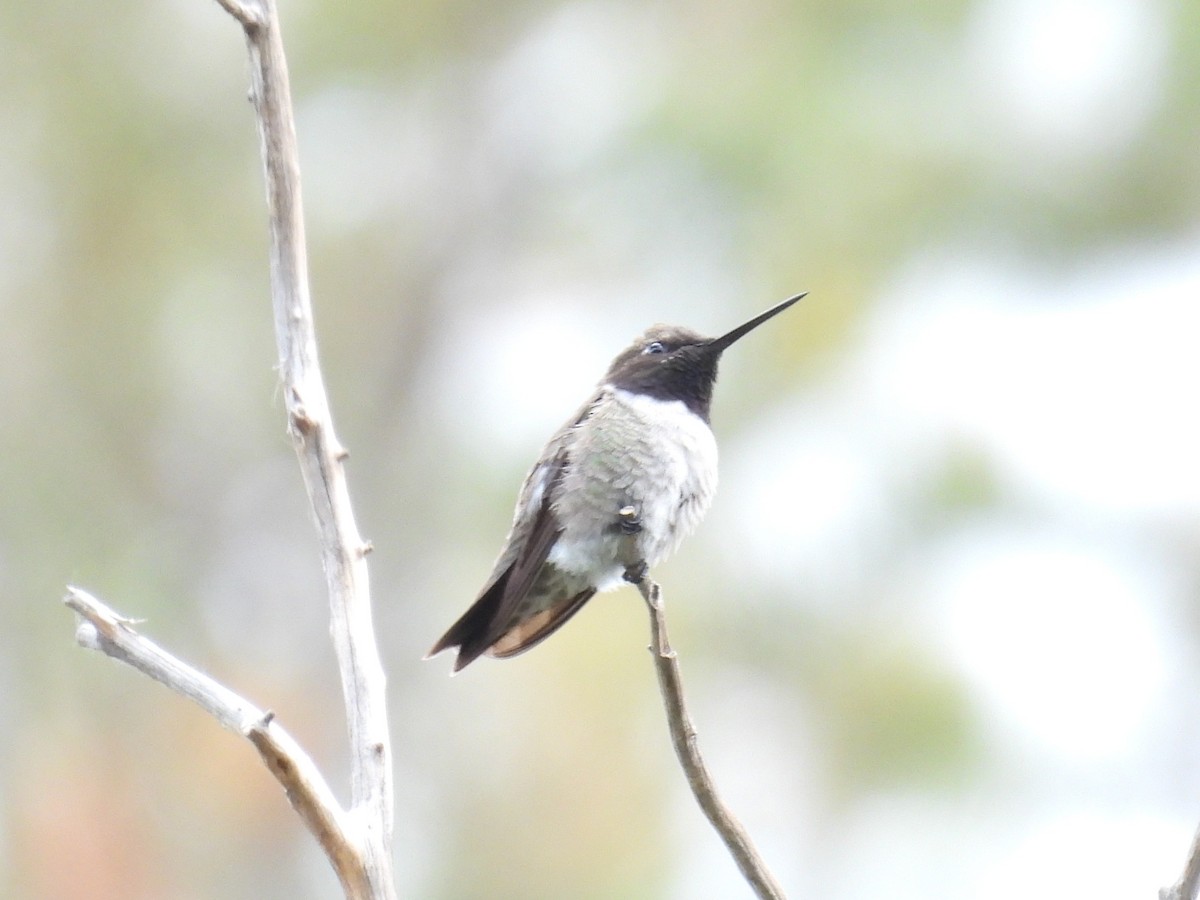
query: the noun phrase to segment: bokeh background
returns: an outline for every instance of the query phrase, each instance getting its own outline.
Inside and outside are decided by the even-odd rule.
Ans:
[[[541,446],[633,334],[658,320],[718,333],[799,289],[812,296],[727,355],[714,409],[723,484],[706,524],[660,571],[702,745],[719,784],[794,898],[1147,898],[1179,875],[1200,804],[1200,4],[1167,0],[837,1],[283,2],[297,112],[319,341],[362,530],[376,544],[371,566],[398,764],[396,865],[401,896],[425,898],[736,898],[748,893],[687,792],[671,754],[649,659],[644,607],[631,589],[600,597],[536,653],[447,677],[451,660],[419,657],[475,595],[502,540],[519,480]],[[335,878],[248,747],[161,686],[74,644],[62,587],[74,581],[145,622],[143,631],[282,717],[346,795],[346,747],[315,538],[280,406],[267,286],[263,192],[241,35],[208,0],[90,4],[54,1],[0,6],[0,730],[0,893],[9,898],[328,898]]]

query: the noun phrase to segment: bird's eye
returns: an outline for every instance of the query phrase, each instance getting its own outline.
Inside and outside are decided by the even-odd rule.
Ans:
[[[654,341],[647,344],[644,348],[643,352],[646,354],[662,354],[666,349],[662,343],[658,341]]]

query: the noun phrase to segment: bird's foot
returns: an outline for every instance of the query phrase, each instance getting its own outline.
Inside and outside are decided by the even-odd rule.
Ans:
[[[648,566],[644,560],[639,560],[627,566],[622,576],[626,582],[636,585],[641,584],[648,572]]]
[[[625,506],[618,511],[618,526],[623,534],[630,535],[640,533],[642,529],[640,516],[636,507],[632,506]]]

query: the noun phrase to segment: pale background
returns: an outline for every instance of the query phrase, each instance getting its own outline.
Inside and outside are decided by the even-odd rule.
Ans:
[[[702,530],[660,571],[703,747],[728,798],[794,898],[1146,898],[1178,875],[1200,808],[1200,5],[1180,0],[980,0],[976,2],[283,2],[304,172],[314,295],[323,358],[362,530],[375,544],[372,569],[398,764],[396,865],[401,896],[425,898],[737,898],[747,893],[676,771],[658,704],[641,601],[631,589],[602,597],[531,655],[446,677],[451,660],[419,657],[474,596],[499,548],[523,470],[628,339],[656,320],[718,333],[799,289],[812,296],[727,354],[712,416],[722,453],[722,489]],[[58,601],[68,581],[96,591],[172,649],[279,714],[345,792],[345,742],[315,541],[278,397],[266,277],[264,208],[242,40],[236,25],[208,0],[89,4],[54,1],[0,6],[0,729],[0,895],[18,900],[331,898],[337,882],[248,747],[173,694],[72,643],[72,619]]]

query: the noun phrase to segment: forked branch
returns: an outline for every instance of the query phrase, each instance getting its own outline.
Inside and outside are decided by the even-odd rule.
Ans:
[[[341,808],[310,759],[268,714],[136,634],[129,622],[78,588],[70,591],[66,602],[85,620],[76,634],[81,643],[134,666],[201,705],[222,723],[251,741],[329,857],[348,897],[358,900],[394,899],[391,853],[393,818],[391,751],[385,699],[385,678],[374,635],[365,558],[370,548],[357,531],[343,466],[346,455],[336,437],[319,363],[309,291],[297,144],[287,69],[275,0],[217,0],[245,31],[251,65],[251,96],[258,120],[269,217],[271,290],[280,370],[289,426],[316,521],[330,601],[331,631],[339,664],[351,746],[351,802],[348,811]]]
[[[323,566],[330,599],[331,631],[338,659],[349,728],[352,759],[352,810],[366,832],[364,843],[369,865],[377,871],[372,881],[382,897],[392,888],[390,849],[393,824],[392,767],[385,694],[386,681],[373,629],[366,558],[370,548],[358,533],[344,470],[345,452],[336,437],[319,362],[309,289],[298,150],[287,68],[275,0],[261,0],[261,23],[244,25],[251,64],[251,97],[257,114],[269,215],[271,288],[280,371],[291,433],[319,532]]]

